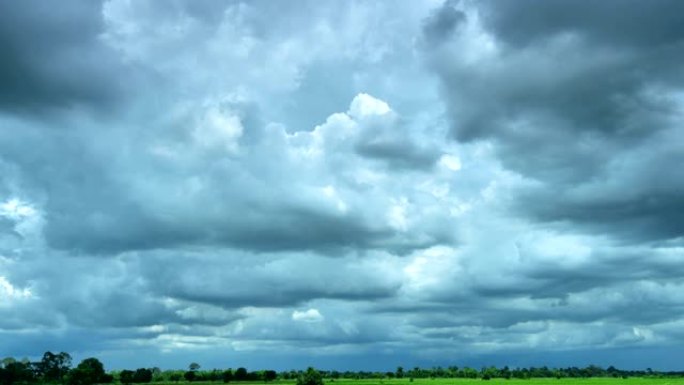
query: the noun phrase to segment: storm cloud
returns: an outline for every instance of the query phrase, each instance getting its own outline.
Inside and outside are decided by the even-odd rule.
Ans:
[[[271,2],[180,1],[174,3],[112,1],[67,1],[54,8],[40,2],[0,3],[0,323],[0,356],[40,356],[47,349],[101,357],[108,368],[151,366],[179,367],[198,360],[203,366],[306,367],[393,369],[396,365],[616,365],[670,369],[671,361],[645,361],[642,352],[681,352],[684,299],[681,294],[684,274],[684,142],[683,9],[679,1],[515,1],[338,2],[298,1],[289,6]],[[141,361],[131,361],[130,351],[140,353]]]

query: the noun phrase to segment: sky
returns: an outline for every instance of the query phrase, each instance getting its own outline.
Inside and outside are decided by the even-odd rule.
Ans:
[[[684,51],[684,2],[678,0],[356,1],[67,0],[58,2],[0,0],[0,356],[39,358],[46,350],[102,359],[107,369],[147,367],[182,368],[195,361],[205,368],[294,369],[307,368],[392,370],[398,366],[468,365],[551,366],[615,365],[624,368],[684,369],[679,359],[684,353]]]

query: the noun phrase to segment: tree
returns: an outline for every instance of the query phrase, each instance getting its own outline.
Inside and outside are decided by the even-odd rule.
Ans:
[[[207,373],[205,377],[210,381],[213,382],[217,381],[220,379],[222,379],[222,375],[223,373],[217,369],[213,369],[213,370]]]
[[[153,367],[152,369],[151,367],[152,377],[152,381],[155,382],[160,382],[164,380],[164,378],[162,370],[158,367]]]
[[[323,380],[321,375],[318,371],[311,367],[309,367],[304,373],[297,378],[296,385],[323,385]]]
[[[500,372],[501,377],[505,378],[506,379],[510,379],[511,377],[511,372],[508,366],[505,366]]]
[[[200,369],[202,367],[197,363],[194,362],[189,365],[189,370],[192,371],[196,371]]]
[[[234,380],[237,381],[246,381],[248,378],[248,373],[247,369],[243,367],[240,367],[235,371],[234,376]]]
[[[184,377],[187,381],[192,382],[196,379],[196,372],[192,370],[191,370],[184,373]]]
[[[152,381],[152,370],[144,368],[140,368],[135,371],[135,372],[133,376],[133,382],[138,383],[148,383]]]
[[[31,369],[30,364],[13,360],[10,360],[3,362],[3,366],[0,370],[0,385],[11,385],[17,383],[22,383],[33,382],[35,379],[34,373]]]
[[[111,382],[111,377],[106,375],[103,365],[97,358],[86,358],[78,364],[78,366],[70,371],[67,376],[67,383],[70,385],[89,385],[106,382]]]
[[[61,382],[70,369],[72,360],[70,355],[68,353],[62,352],[55,354],[47,350],[44,354],[41,360],[36,365],[36,369],[38,376],[40,376],[44,382]]]
[[[120,376],[120,381],[122,384],[129,385],[133,383],[134,381],[134,372],[130,370],[122,370],[120,373],[119,378]]]
[[[5,368],[10,364],[16,362],[16,359],[12,357],[5,357],[7,358],[3,358],[0,362],[0,367]]]
[[[272,381],[276,379],[277,378],[277,374],[276,371],[272,370],[265,370],[264,373],[264,381]]]
[[[403,378],[404,376],[404,371],[403,367],[399,366],[396,371],[396,377],[399,378]]]
[[[498,369],[496,367],[490,366],[491,367],[483,368],[481,370],[481,376],[483,380],[489,380],[496,377],[499,377]]]
[[[226,370],[222,373],[222,378],[224,383],[228,383],[233,380],[233,371],[230,369]]]

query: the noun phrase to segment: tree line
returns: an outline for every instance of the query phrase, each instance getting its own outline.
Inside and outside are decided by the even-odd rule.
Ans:
[[[113,375],[105,372],[103,364],[96,358],[87,358],[83,360],[75,367],[71,367],[72,359],[68,353],[63,352],[56,354],[47,351],[39,362],[31,362],[26,359],[20,361],[10,358],[3,359],[0,365],[0,385],[48,383],[61,383],[71,385],[90,385],[100,383],[112,383],[114,379]]]
[[[399,367],[393,372],[378,373],[374,372],[357,372],[331,373],[331,378],[339,377],[345,378],[467,378],[488,380],[494,378],[512,379],[547,378],[581,378],[604,377],[624,378],[631,377],[684,377],[684,371],[655,371],[649,368],[645,370],[623,370],[610,366],[606,369],[592,364],[583,368],[576,367],[558,368],[539,367],[519,368],[510,368],[506,366],[499,368],[492,366],[476,369],[468,367],[449,366],[445,368],[441,367],[423,368],[416,367],[409,370]]]
[[[48,351],[44,353],[40,361],[32,362],[26,359],[18,360],[7,358],[0,361],[0,385],[23,385],[46,384],[85,385],[117,383],[123,385],[139,384],[159,382],[221,382],[225,383],[250,381],[255,382],[268,382],[276,380],[296,380],[297,385],[323,385],[323,378],[333,382],[337,379],[395,379],[448,378],[466,378],[488,380],[493,378],[516,379],[542,378],[639,377],[684,377],[684,372],[678,371],[661,372],[650,369],[642,370],[621,370],[611,366],[605,369],[594,364],[586,367],[550,368],[546,367],[512,368],[507,367],[499,368],[491,366],[478,369],[456,366],[406,369],[399,367],[394,371],[379,372],[361,371],[319,371],[309,367],[306,371],[296,370],[277,372],[273,370],[248,371],[246,368],[201,370],[200,364],[191,363],[186,370],[162,370],[158,368],[140,368],[133,370],[105,371],[104,366],[98,359],[93,357],[85,359],[72,368],[72,357],[66,352],[54,353]]]
[[[279,373],[273,370],[248,371],[245,367],[223,370],[216,369],[202,371],[198,363],[191,363],[187,370],[169,370],[163,371],[158,368],[139,368],[135,370],[105,371],[104,366],[98,359],[93,357],[84,359],[76,366],[72,368],[72,358],[68,353],[62,352],[56,354],[48,351],[43,356],[40,361],[32,362],[27,359],[19,360],[9,357],[0,361],[0,385],[28,385],[43,384],[86,385],[119,383],[123,385],[140,384],[156,382],[220,382],[227,383],[231,382],[256,381],[269,382],[279,378],[296,379],[296,385],[323,385],[323,377],[319,371],[309,367],[306,371]]]

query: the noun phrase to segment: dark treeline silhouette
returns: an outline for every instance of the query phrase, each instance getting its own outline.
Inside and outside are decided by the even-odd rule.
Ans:
[[[47,383],[61,383],[69,385],[90,385],[98,383],[111,383],[114,379],[112,375],[105,372],[103,364],[96,358],[87,358],[83,360],[75,367],[71,368],[71,355],[63,352],[56,354],[47,351],[39,362],[32,362],[25,360],[18,361],[12,358],[4,358],[0,365],[0,385]]]
[[[36,362],[6,358],[0,361],[0,385],[62,384],[67,385],[86,385],[116,383],[124,385],[160,382],[221,382],[225,383],[250,381],[268,382],[276,380],[296,380],[297,385],[322,385],[324,379],[333,382],[338,379],[401,379],[408,380],[428,378],[463,378],[488,380],[493,378],[516,379],[545,378],[580,378],[603,377],[625,378],[632,377],[684,377],[684,371],[626,370],[621,370],[612,366],[605,368],[593,365],[582,368],[575,367],[561,368],[535,367],[523,368],[495,367],[491,366],[478,369],[457,366],[425,368],[416,368],[405,370],[402,366],[393,371],[381,372],[359,371],[319,371],[309,367],[306,371],[296,370],[278,372],[271,370],[248,371],[246,368],[201,370],[200,364],[191,363],[187,370],[162,370],[158,368],[145,368],[106,372],[102,363],[96,358],[86,358],[73,368],[71,355],[64,352],[58,353],[46,352],[40,361]]]
[[[580,378],[603,377],[623,378],[632,377],[684,377],[684,371],[656,371],[651,369],[641,370],[621,370],[611,366],[605,369],[594,364],[583,368],[574,367],[562,368],[535,367],[511,369],[507,366],[500,368],[492,366],[482,368],[478,370],[473,368],[453,366],[445,367],[421,368],[417,367],[407,370],[399,366],[396,371],[387,372],[347,371],[342,372],[336,371],[321,371],[322,377],[330,379],[361,379],[426,378],[467,378],[488,380],[493,378],[516,379],[543,378]]]

